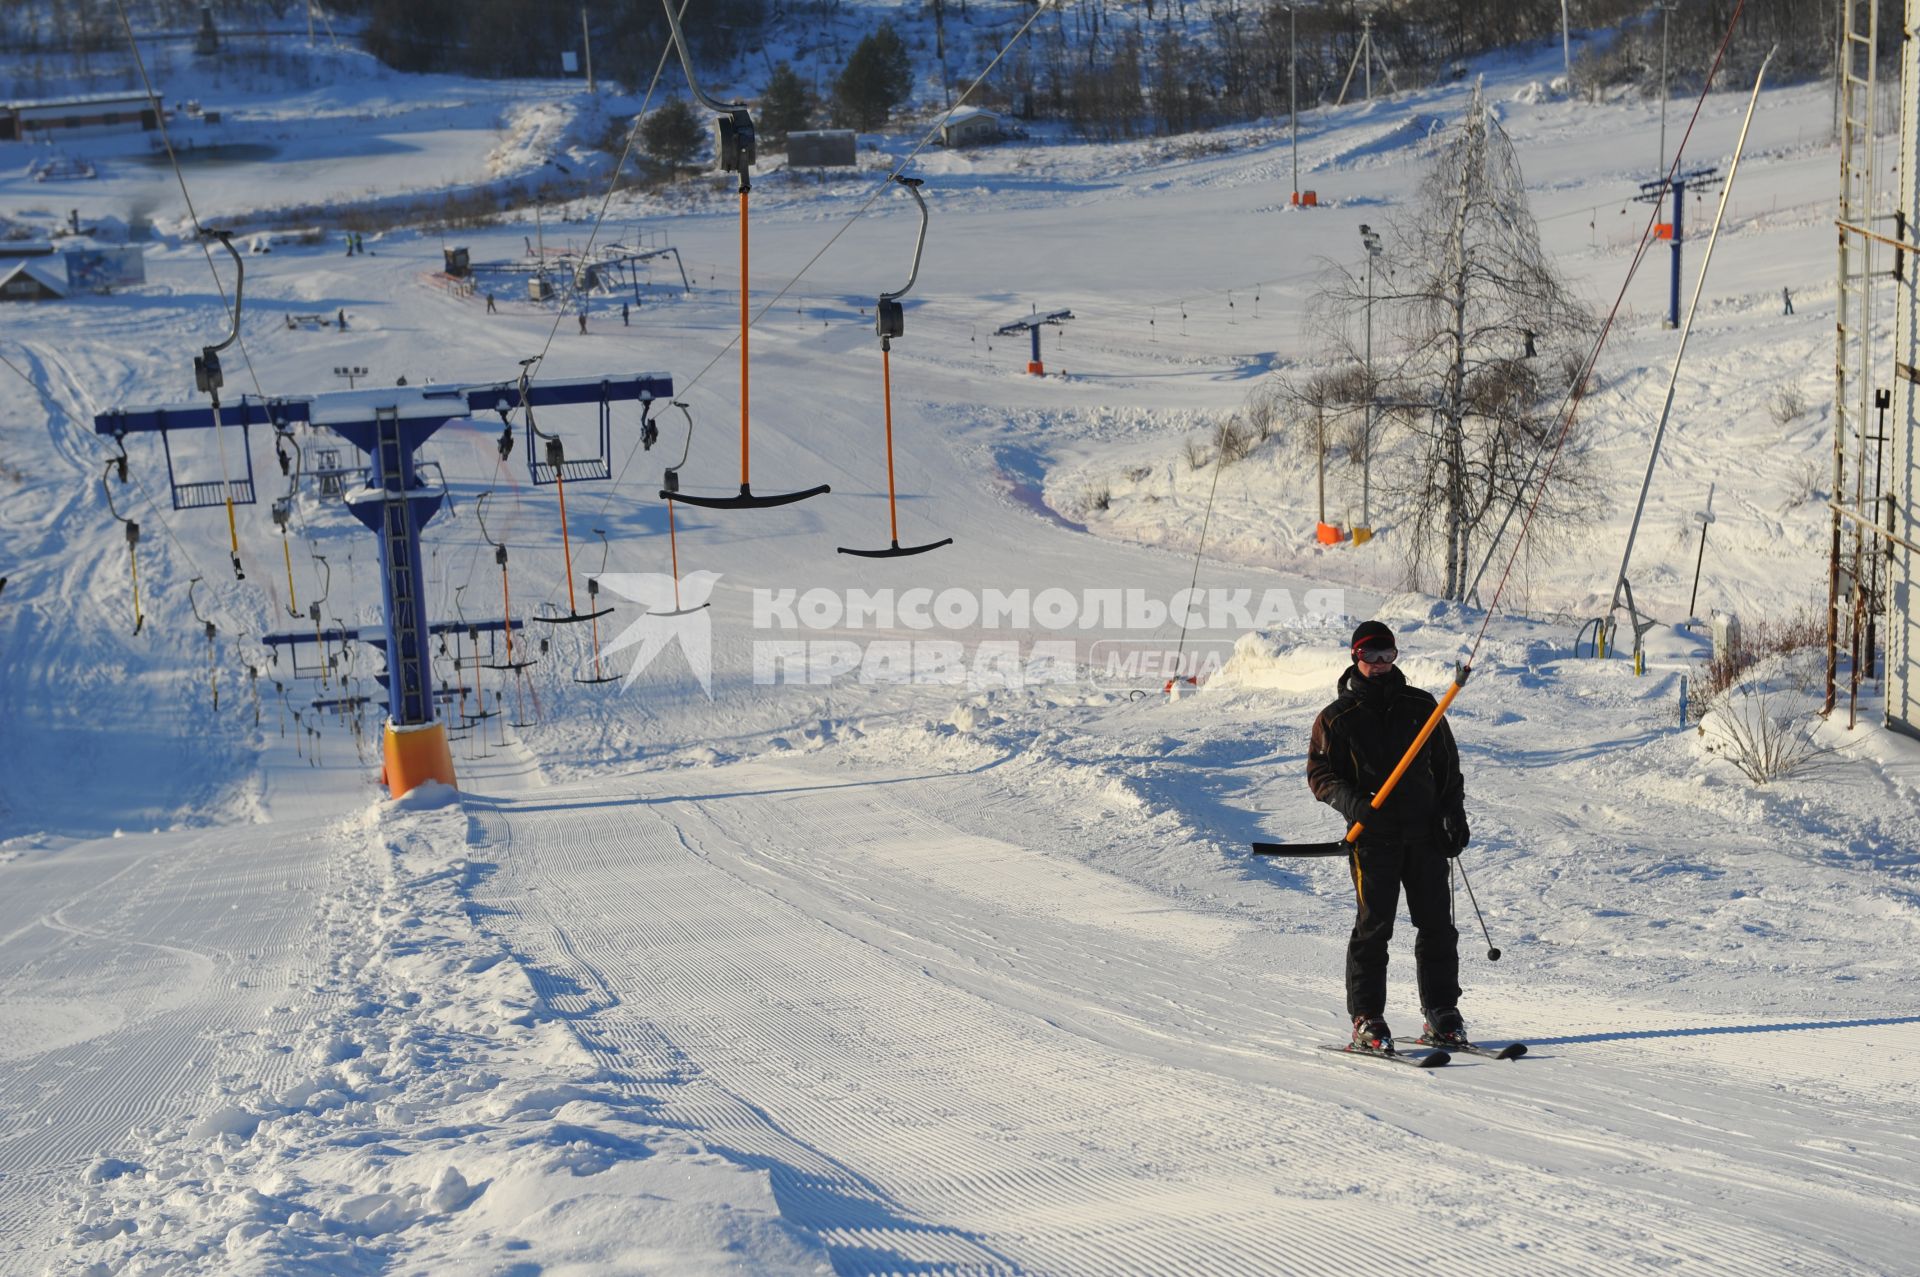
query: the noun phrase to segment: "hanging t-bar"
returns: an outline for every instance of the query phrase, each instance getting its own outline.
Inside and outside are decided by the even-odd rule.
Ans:
[[[904,334],[904,309],[899,300],[909,292],[916,281],[924,247],[929,218],[927,206],[919,190],[923,180],[895,174],[893,180],[904,186],[917,203],[920,219],[909,278],[901,289],[880,294],[876,301],[875,327],[881,343],[883,378],[883,406],[888,493],[888,506],[891,538],[889,548],[877,550],[838,547],[839,553],[868,558],[903,557],[925,553],[952,543],[951,537],[915,546],[902,546],[899,538],[893,445],[893,425],[891,407],[890,356],[891,340]]]
[[[749,255],[749,216],[750,170],[756,158],[755,130],[749,111],[744,103],[722,103],[709,96],[699,85],[672,0],[663,0],[673,42],[693,96],[717,117],[719,155],[723,171],[739,173],[740,245],[740,460],[739,494],[726,497],[704,496],[673,492],[670,498],[702,508],[739,510],[771,508],[791,504],[831,492],[830,485],[822,484],[807,489],[772,495],[755,495],[750,484],[750,378],[749,339],[751,322]],[[669,499],[669,491],[662,489],[662,499]]]

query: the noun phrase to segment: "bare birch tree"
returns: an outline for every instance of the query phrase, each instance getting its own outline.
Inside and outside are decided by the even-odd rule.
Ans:
[[[1437,566],[1444,598],[1465,599],[1476,565],[1512,503],[1532,500],[1558,438],[1562,410],[1572,395],[1595,321],[1560,278],[1540,244],[1510,139],[1477,91],[1464,117],[1442,137],[1415,199],[1403,214],[1392,219],[1372,281],[1374,340],[1372,376],[1343,380],[1359,407],[1372,400],[1375,425],[1360,446],[1372,452],[1373,486],[1405,535],[1410,579],[1419,582]],[[1359,360],[1358,328],[1369,296],[1366,271],[1335,266],[1319,303],[1338,358]],[[1569,520],[1590,507],[1593,499],[1580,439],[1570,436],[1554,468],[1540,514],[1550,522]]]

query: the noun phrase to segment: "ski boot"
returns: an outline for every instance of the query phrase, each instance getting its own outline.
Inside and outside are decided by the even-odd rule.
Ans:
[[[1426,1009],[1422,1034],[1418,1040],[1423,1044],[1445,1048],[1457,1048],[1469,1045],[1463,1017],[1456,1007]]]
[[[1393,1053],[1395,1049],[1394,1043],[1389,1027],[1381,1016],[1355,1016],[1353,1022],[1353,1034],[1348,1049],[1356,1052],[1379,1053]]]

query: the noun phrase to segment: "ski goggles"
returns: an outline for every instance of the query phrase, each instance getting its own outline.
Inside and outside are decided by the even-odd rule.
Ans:
[[[1380,665],[1389,665],[1394,663],[1399,655],[1397,649],[1389,647],[1371,647],[1358,649],[1354,653],[1354,659],[1359,662]]]

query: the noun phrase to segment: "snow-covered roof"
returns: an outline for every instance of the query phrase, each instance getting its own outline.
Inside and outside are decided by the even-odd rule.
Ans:
[[[0,104],[0,110],[21,110],[79,106],[89,106],[136,102],[144,106],[151,106],[151,100],[145,93],[102,93],[65,96],[55,98],[7,101]]]
[[[955,110],[945,121],[945,125],[949,127],[963,122],[967,120],[982,117],[996,121],[1000,118],[999,114],[988,109],[971,106],[964,106]]]
[[[66,280],[56,275],[37,262],[21,261],[10,267],[0,267],[0,291],[20,276],[31,278],[57,294],[64,296],[67,292]]]

